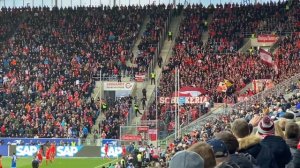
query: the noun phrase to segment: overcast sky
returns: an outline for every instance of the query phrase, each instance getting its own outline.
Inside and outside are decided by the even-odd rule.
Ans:
[[[32,5],[37,6],[42,6],[42,4],[52,7],[55,3],[55,0],[0,0],[0,6],[7,6],[14,7],[12,6],[20,7],[24,5],[27,6],[27,5],[32,6]],[[103,5],[113,5],[113,0],[58,0],[58,6],[70,6],[85,5],[89,7],[90,3],[95,6],[99,6],[102,2]],[[116,0],[117,5],[121,4],[122,5],[135,4],[139,4],[143,5],[151,3],[163,3],[168,4],[173,2],[173,0]],[[213,4],[229,2],[242,3],[246,0],[187,0],[188,3],[200,3],[200,2],[206,6],[211,3]],[[185,0],[176,0],[177,2],[175,3],[184,3]],[[258,2],[266,2],[271,0],[258,0]]]

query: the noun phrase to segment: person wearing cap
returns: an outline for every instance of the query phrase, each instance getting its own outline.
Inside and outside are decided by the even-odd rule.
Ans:
[[[204,168],[204,161],[202,157],[198,154],[196,152],[188,151],[179,151],[181,152],[177,152],[171,159],[169,163],[169,168]]]
[[[229,153],[230,159],[230,160],[238,164],[236,165],[242,166],[243,164],[249,162],[247,161],[243,161],[243,160],[247,159],[251,162],[249,163],[257,168],[258,164],[256,160],[251,154],[247,153],[238,153],[239,143],[236,137],[230,132],[226,131],[223,131],[215,134],[215,139],[218,139],[224,142]],[[242,162],[239,162],[240,159]]]
[[[279,168],[284,168],[286,164],[287,164],[291,161],[292,157],[289,147],[283,138],[278,136],[275,136],[275,126],[273,121],[267,116],[266,116],[259,122],[258,126],[257,133],[262,140],[261,143],[266,146],[270,149]]]
[[[237,119],[232,123],[231,128],[231,130],[234,136],[237,138],[239,146],[238,148],[238,152],[243,153],[248,153],[253,156],[256,160],[258,165],[261,167],[270,168],[277,167],[277,164],[270,149],[265,145],[262,144],[259,136],[251,134],[252,130],[252,125],[247,123],[248,122],[244,119]],[[260,120],[258,120],[254,122],[250,122],[255,125],[254,126],[258,125],[259,121]]]
[[[218,166],[220,166],[227,163],[235,163],[238,167],[247,168],[253,168],[256,163],[256,161],[251,155],[247,154],[240,154],[234,153],[230,154],[229,149],[228,151],[227,145],[232,147],[231,148],[232,152],[233,152],[235,147],[235,150],[236,150],[238,146],[234,147],[234,145],[232,146],[228,144],[226,145],[223,141],[219,139],[212,139],[207,142],[213,149],[216,159]]]

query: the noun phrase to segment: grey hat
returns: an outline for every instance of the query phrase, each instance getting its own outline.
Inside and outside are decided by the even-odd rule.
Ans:
[[[172,158],[170,162],[169,168],[204,168],[204,161],[202,157],[198,154],[194,152],[190,151],[179,151],[181,152],[176,153]]]

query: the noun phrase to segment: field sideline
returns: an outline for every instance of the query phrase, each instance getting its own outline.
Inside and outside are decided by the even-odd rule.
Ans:
[[[118,159],[113,159],[93,158],[56,158],[54,162],[53,163],[46,166],[45,158],[43,161],[43,165],[39,167],[42,168],[102,168],[102,166],[104,166],[108,167],[109,162],[110,163],[114,163],[118,161]],[[26,157],[21,158],[18,158],[17,163],[17,168],[31,168],[32,157]],[[3,164],[3,168],[11,168],[11,158],[9,157],[4,157],[2,158]]]

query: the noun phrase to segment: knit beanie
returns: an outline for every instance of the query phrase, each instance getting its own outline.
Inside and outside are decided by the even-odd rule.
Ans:
[[[258,133],[261,135],[273,135],[275,133],[275,129],[273,121],[267,116],[266,116],[259,122],[258,129]]]

